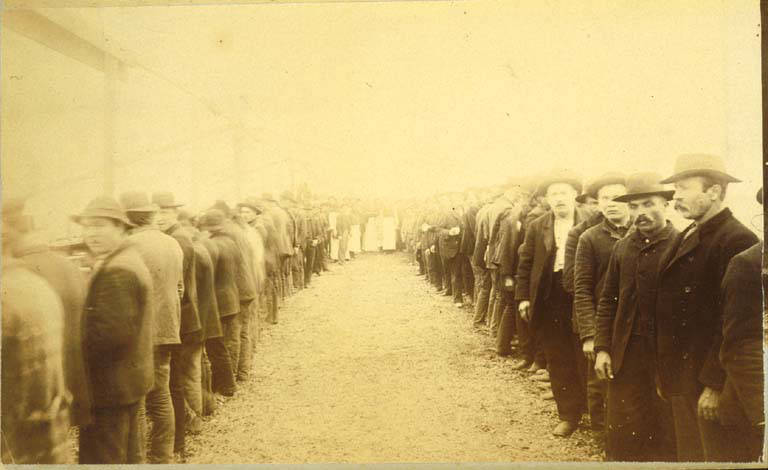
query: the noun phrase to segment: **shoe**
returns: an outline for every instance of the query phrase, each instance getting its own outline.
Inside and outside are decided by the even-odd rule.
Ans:
[[[568,437],[576,430],[577,426],[576,424],[568,421],[561,421],[554,429],[552,435],[560,437]]]
[[[457,308],[461,308],[463,305],[463,303],[461,302],[454,302],[454,304]]]
[[[543,370],[543,369],[539,363],[533,362],[529,368],[528,367],[528,372],[532,373],[536,373],[541,370]]]
[[[527,369],[531,366],[532,362],[524,360],[525,359],[519,359],[512,363],[512,366],[511,366],[513,370],[522,370]]]
[[[197,416],[193,416],[190,420],[185,426],[187,434],[196,435],[202,433],[203,422],[201,418]]]
[[[550,381],[550,377],[548,372],[544,368],[544,373],[538,374],[540,373],[534,374],[531,378],[532,380],[540,382],[548,382]]]
[[[442,295],[447,296],[451,296],[453,295],[451,291],[449,289],[448,291],[444,291],[442,294]]]
[[[550,390],[544,392],[539,396],[544,400],[554,400],[554,396],[552,391]]]

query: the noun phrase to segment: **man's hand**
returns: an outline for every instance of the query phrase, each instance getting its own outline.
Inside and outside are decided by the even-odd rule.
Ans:
[[[518,308],[518,309],[520,316],[524,321],[529,322],[530,320],[530,302],[526,300],[524,300],[519,303]]]
[[[432,245],[430,248],[431,253],[436,253],[436,249],[435,245]]]
[[[596,356],[594,369],[598,378],[602,380],[613,379],[614,377],[612,370],[612,366],[610,354],[606,351],[599,351]]]
[[[698,403],[698,415],[703,418],[709,420],[714,421],[718,419],[719,398],[720,392],[709,387],[705,387],[700,396]]]
[[[588,361],[592,362],[596,360],[594,349],[594,338],[589,338],[584,341],[582,345],[582,350],[585,356]]]
[[[505,290],[510,291],[514,290],[514,278],[511,276],[507,275],[505,276],[504,277],[504,281],[503,286]]]

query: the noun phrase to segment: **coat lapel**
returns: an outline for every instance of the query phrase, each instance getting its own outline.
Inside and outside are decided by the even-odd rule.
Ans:
[[[684,238],[686,233],[692,228],[690,226],[688,229],[679,235],[681,241],[678,244],[669,262],[665,265],[667,269],[679,260],[695,249],[700,243],[700,229],[695,230],[686,238]]]
[[[542,234],[542,238],[545,250],[547,254],[551,254],[554,244],[553,219],[554,215],[551,211],[547,216],[542,227],[543,232]]]

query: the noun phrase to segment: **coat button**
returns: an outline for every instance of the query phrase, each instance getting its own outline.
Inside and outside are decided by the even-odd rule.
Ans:
[[[684,291],[686,293],[691,293],[692,289],[690,286],[685,286]]]

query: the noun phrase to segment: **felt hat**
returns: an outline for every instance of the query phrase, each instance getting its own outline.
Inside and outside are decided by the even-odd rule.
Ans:
[[[140,191],[129,191],[121,194],[119,198],[120,205],[123,207],[126,212],[155,212],[160,208],[156,205],[151,203],[147,194],[147,193]]]
[[[226,218],[225,214],[221,210],[217,209],[209,209],[200,217],[199,224],[200,228],[204,230],[219,230],[221,229]]]
[[[182,203],[176,202],[174,194],[170,192],[155,192],[152,196],[152,202],[156,205],[161,208],[177,208],[185,205]]]
[[[83,218],[92,217],[108,218],[121,222],[125,225],[130,227],[134,225],[129,221],[123,208],[117,201],[110,197],[104,196],[96,198],[89,202],[85,209],[81,213],[70,216],[72,220],[80,225]]]
[[[634,199],[652,196],[656,195],[661,196],[668,200],[672,199],[675,190],[667,190],[661,182],[661,175],[654,172],[642,172],[629,175],[626,180],[627,194],[614,198],[614,201],[621,202],[628,202]]]
[[[563,183],[571,185],[575,189],[577,193],[580,193],[582,189],[582,185],[581,178],[573,171],[566,169],[559,169],[551,172],[543,176],[539,182],[536,193],[538,195],[546,195],[547,189],[552,185],[558,183]]]
[[[736,183],[742,181],[726,173],[725,165],[722,157],[716,155],[700,154],[684,154],[677,157],[673,175],[660,181],[663,184],[673,183],[681,179],[696,176],[707,176],[726,183]]]

